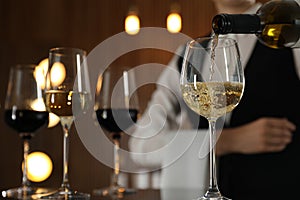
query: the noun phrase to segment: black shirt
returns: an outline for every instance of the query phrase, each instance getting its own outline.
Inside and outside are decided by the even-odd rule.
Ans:
[[[296,72],[292,51],[291,49],[271,49],[257,42],[252,54],[245,68],[245,89],[244,94],[240,103],[233,111],[229,127],[239,126],[250,122],[262,117],[285,117],[295,124],[297,128],[293,135],[293,140],[283,151],[276,153],[265,153],[252,155],[232,154],[221,157],[219,163],[219,184],[221,192],[224,196],[237,200],[248,200],[290,199],[288,198],[298,199],[299,184],[300,178],[300,129],[300,100],[299,96],[300,90],[300,82]]]

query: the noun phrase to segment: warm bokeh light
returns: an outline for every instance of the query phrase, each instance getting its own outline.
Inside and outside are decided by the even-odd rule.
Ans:
[[[101,92],[103,78],[102,75],[98,77],[98,79],[96,87],[96,94],[98,94],[99,96],[100,90]]]
[[[45,78],[48,68],[48,58],[44,59],[38,64],[39,65],[35,68],[34,75],[34,76],[37,82],[38,86],[42,88],[43,90],[45,87]]]
[[[46,107],[43,99],[42,98],[38,98],[33,101],[32,100],[31,107],[32,109],[36,111],[46,111]],[[60,122],[60,118],[58,116],[53,113],[49,113],[49,119],[48,128],[54,127],[55,126]]]
[[[38,65],[40,67],[44,70],[44,75],[46,75],[48,68],[49,63],[49,59],[47,58],[43,59]]]
[[[57,125],[60,121],[60,117],[55,114],[50,112],[49,115],[49,119],[48,128],[51,128]]]
[[[45,88],[45,79],[43,69],[41,67],[37,66],[35,69],[34,74],[34,76],[36,80],[38,86],[43,89]]]
[[[33,152],[29,154],[27,159],[28,175],[27,173],[29,181],[37,182],[41,182],[45,180],[51,175],[53,167],[52,161],[48,155],[42,152]]]
[[[140,21],[139,17],[135,14],[131,14],[127,16],[125,20],[125,30],[128,34],[133,35],[137,34],[139,32],[140,28]]]
[[[64,81],[66,77],[66,69],[63,63],[59,62],[55,62],[52,67],[50,71],[50,75],[51,85],[55,87],[56,86],[57,86],[61,85]]]
[[[167,18],[167,30],[172,33],[177,33],[181,31],[182,27],[182,21],[181,16],[177,13],[170,13]]]
[[[46,111],[46,108],[44,103],[43,98],[38,98],[32,101],[30,107],[31,105],[32,110],[39,111]]]

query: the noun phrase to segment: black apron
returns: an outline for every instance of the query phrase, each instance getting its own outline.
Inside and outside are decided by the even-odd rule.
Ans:
[[[300,199],[298,192],[300,187],[300,116],[300,82],[295,69],[292,51],[291,49],[271,49],[257,42],[251,57],[245,69],[245,89],[243,97],[240,103],[233,111],[229,127],[239,126],[253,121],[261,117],[285,117],[298,126],[293,134],[293,140],[282,152],[274,153],[267,153],[251,155],[232,154],[221,157],[219,161],[219,185],[222,194],[235,200],[266,200],[287,199],[291,198],[296,199]]]

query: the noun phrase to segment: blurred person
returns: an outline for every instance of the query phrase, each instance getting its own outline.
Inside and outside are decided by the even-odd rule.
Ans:
[[[239,45],[245,76],[245,90],[241,102],[226,118],[224,127],[216,145],[216,151],[218,158],[218,183],[222,194],[227,197],[239,200],[280,199],[297,198],[297,186],[300,179],[300,160],[297,156],[300,151],[299,127],[300,123],[300,99],[297,94],[300,89],[300,49],[272,49],[261,44],[253,34],[231,34],[227,36],[234,38]],[[162,73],[157,83],[157,88],[154,92],[143,117],[138,122],[138,128],[130,139],[129,146],[132,152],[146,153],[155,151],[168,145],[178,130],[193,130],[205,134],[207,126],[205,119],[200,119],[200,123],[194,124],[197,119],[197,115],[184,105],[179,85],[180,74],[173,72],[181,69],[182,57],[174,56],[169,65]],[[255,13],[261,5],[254,0],[212,0],[218,12],[231,14],[248,13]],[[162,165],[164,157],[153,154],[144,154],[144,157],[132,158],[142,166],[151,169],[159,169]],[[183,171],[178,171],[178,176],[189,172]],[[183,55],[182,46],[178,51]],[[192,158],[197,160],[197,154]],[[191,165],[186,169],[191,170]],[[195,175],[193,179],[199,179]],[[194,172],[199,169],[193,168]]]

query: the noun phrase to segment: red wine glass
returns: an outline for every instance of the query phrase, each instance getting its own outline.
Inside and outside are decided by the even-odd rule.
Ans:
[[[103,188],[93,190],[94,195],[109,196],[113,198],[122,198],[126,194],[134,192],[135,190],[131,188],[127,188],[119,184],[120,162],[120,157],[119,153],[120,147],[120,140],[122,137],[122,133],[127,130],[137,121],[139,109],[137,92],[133,92],[136,90],[134,70],[122,69],[118,67],[110,67],[99,77],[98,86],[102,86],[97,88],[96,97],[95,110],[98,122],[99,122],[100,126],[109,132],[110,137],[114,144],[114,163],[110,186]]]
[[[10,71],[9,79],[5,103],[5,112],[4,117],[6,124],[18,133],[23,142],[23,169],[22,182],[21,186],[3,191],[1,196],[16,199],[31,199],[35,195],[39,195],[46,194],[52,190],[38,187],[33,187],[27,177],[28,168],[27,163],[27,159],[30,149],[29,142],[37,130],[43,127],[47,127],[49,118],[49,114],[46,110],[42,97],[43,85],[38,77],[40,75],[37,70],[37,66],[28,64],[29,65],[17,65],[11,68]]]

